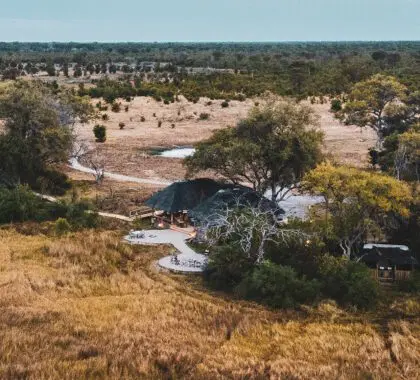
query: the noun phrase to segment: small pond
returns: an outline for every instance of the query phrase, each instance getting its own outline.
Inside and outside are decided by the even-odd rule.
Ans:
[[[194,154],[195,150],[194,148],[190,147],[177,147],[172,149],[160,151],[157,155],[162,157],[171,158],[180,158],[180,159],[188,157]]]

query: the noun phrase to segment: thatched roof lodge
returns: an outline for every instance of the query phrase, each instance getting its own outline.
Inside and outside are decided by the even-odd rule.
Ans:
[[[420,267],[419,261],[415,258],[409,248],[408,246],[402,245],[380,244],[373,243],[363,245],[363,254],[359,261],[364,263],[373,270],[377,279],[382,282],[391,282],[408,279],[411,272]]]
[[[144,203],[153,209],[163,211],[169,214],[181,212],[193,209],[205,200],[213,195],[218,191],[230,185],[222,184],[211,179],[204,178],[200,179],[177,182],[174,183],[162,190],[156,193]]]
[[[184,226],[192,221],[194,223],[199,223],[224,209],[238,206],[259,207],[265,210],[271,210],[280,220],[285,212],[276,204],[248,187],[237,185],[218,182],[211,179],[203,178],[199,179],[176,182],[164,189],[156,193],[145,202],[146,205],[167,215],[166,222],[181,224]]]
[[[199,224],[204,222],[211,223],[212,218],[216,218],[217,214],[222,212],[228,208],[241,207],[257,207],[263,211],[269,211],[273,213],[278,220],[282,220],[286,212],[275,203],[251,189],[243,186],[238,186],[225,189],[222,189],[188,212],[188,215],[190,219]]]

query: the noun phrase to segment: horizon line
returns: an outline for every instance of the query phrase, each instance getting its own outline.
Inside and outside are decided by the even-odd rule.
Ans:
[[[69,40],[65,41],[55,40],[24,41],[14,40],[0,41],[0,43],[9,43],[7,44],[16,43],[22,44],[29,43],[33,44],[40,43],[64,43],[84,44],[88,43],[119,44],[139,43],[137,44],[158,44],[181,43],[195,44],[204,43],[212,44],[213,43],[258,43],[307,43],[357,43],[380,42],[384,43],[397,42],[420,42],[420,39],[416,39],[410,40],[411,39],[395,40],[376,40],[374,39],[370,40],[365,40],[253,40],[194,40],[172,40],[149,41],[127,40],[125,41],[121,40],[111,41],[91,40],[83,41]]]

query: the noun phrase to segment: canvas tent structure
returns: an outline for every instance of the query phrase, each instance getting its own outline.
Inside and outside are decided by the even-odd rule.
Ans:
[[[162,190],[156,193],[144,203],[155,210],[158,210],[163,212],[170,216],[172,223],[174,220],[174,215],[186,214],[187,211],[194,208],[213,195],[222,189],[227,187],[232,186],[217,182],[211,179],[204,178],[199,179],[177,182],[174,183]]]
[[[188,212],[189,218],[197,225],[204,223],[211,224],[212,219],[216,217],[218,213],[222,212],[228,208],[241,207],[257,207],[264,211],[271,211],[280,222],[285,218],[285,211],[279,207],[276,203],[271,201],[255,191],[249,188],[242,186],[230,186],[232,187],[222,189]]]
[[[365,244],[363,247],[363,254],[358,261],[365,263],[373,272],[376,279],[381,282],[387,282],[391,283],[397,281],[405,280],[409,278],[412,271],[419,268],[419,262],[412,254],[409,248],[404,245],[378,244]]]

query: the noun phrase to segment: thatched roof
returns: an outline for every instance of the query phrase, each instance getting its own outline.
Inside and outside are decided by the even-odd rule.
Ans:
[[[184,210],[191,210],[220,190],[230,185],[223,184],[213,180],[204,178],[205,179],[197,179],[188,181],[176,182],[164,189],[156,193],[144,203],[153,209],[162,210],[169,213],[180,212]]]
[[[363,262],[370,267],[376,267],[376,265],[385,266],[389,266],[418,267],[419,263],[417,259],[413,257],[411,252],[406,249],[402,249],[398,246],[388,245],[382,244],[378,244],[363,250],[364,255],[361,257],[360,261]]]
[[[279,218],[286,212],[275,203],[271,201],[260,194],[249,188],[241,186],[237,186],[220,190],[212,196],[193,209],[189,211],[188,216],[197,222],[201,222],[205,220],[209,221],[212,217],[220,211],[239,206],[240,207],[258,207],[264,211],[270,210]]]

